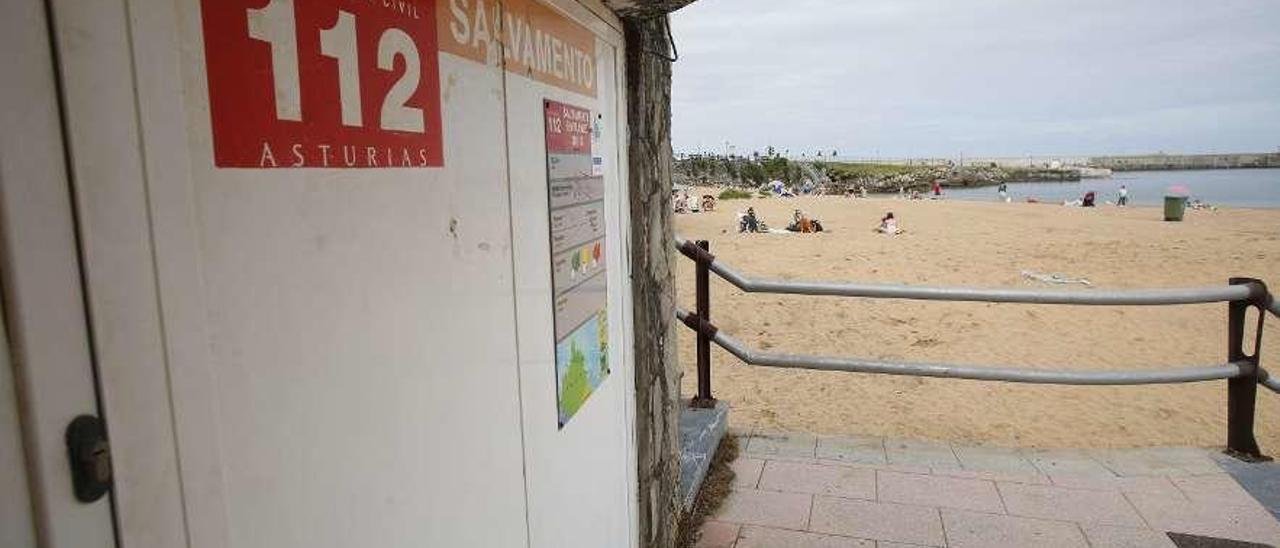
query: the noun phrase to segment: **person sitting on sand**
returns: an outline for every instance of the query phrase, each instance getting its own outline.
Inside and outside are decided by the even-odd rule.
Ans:
[[[792,224],[788,225],[786,229],[791,232],[808,233],[813,233],[820,232],[824,230],[820,222],[816,219],[811,219],[800,210],[798,209],[794,211]]]
[[[1081,207],[1095,207],[1096,195],[1094,191],[1089,191],[1084,194],[1082,200]]]
[[[888,212],[881,220],[879,226],[874,231],[884,234],[893,235],[901,234],[905,231],[898,227],[897,222],[892,212]]]
[[[755,233],[760,231],[760,225],[753,208],[748,208],[748,209],[745,215],[741,216],[739,223],[739,232]]]
[[[912,200],[922,200],[922,197],[918,189],[913,189],[910,198]]]
[[[688,198],[686,193],[682,193],[677,195],[676,195],[673,201],[674,211],[677,213],[688,213]]]
[[[810,220],[800,209],[795,209],[793,216],[793,223],[786,228],[791,232],[809,233],[813,232],[812,222]]]

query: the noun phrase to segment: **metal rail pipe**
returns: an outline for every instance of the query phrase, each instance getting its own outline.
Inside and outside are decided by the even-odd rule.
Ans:
[[[697,264],[698,313],[693,315],[677,309],[677,317],[697,333],[699,394],[695,401],[711,402],[709,345],[713,342],[749,364],[773,367],[1043,384],[1090,385],[1138,385],[1195,382],[1226,379],[1228,387],[1227,410],[1228,422],[1227,453],[1245,460],[1265,460],[1254,436],[1258,384],[1280,394],[1280,382],[1259,365],[1257,350],[1261,345],[1264,310],[1280,317],[1280,305],[1260,279],[1233,277],[1226,286],[1173,289],[1148,289],[1113,291],[1055,291],[820,282],[798,282],[749,278],[716,259],[705,240],[694,243],[675,237],[677,248]],[[1228,356],[1227,363],[1159,370],[1092,371],[972,366],[941,363],[907,362],[756,352],[730,336],[722,333],[710,322],[708,272],[713,272],[745,292],[922,300],[1081,305],[1173,305],[1228,302]],[[1253,354],[1245,354],[1246,314],[1249,307],[1259,307]]]
[[[1280,379],[1271,376],[1268,371],[1259,367],[1258,370],[1258,383],[1276,393],[1280,394]]]
[[[990,367],[920,362],[904,362],[758,352],[752,350],[736,339],[716,330],[710,340],[748,364],[760,366],[900,375],[1043,384],[1086,385],[1131,385],[1185,383],[1227,379],[1242,375],[1241,366],[1233,363],[1158,370],[1087,371],[1054,369],[1046,370],[1023,368]],[[677,317],[692,327],[696,317],[677,309]]]
[[[731,284],[748,293],[761,293],[906,299],[921,300],[1084,305],[1178,305],[1251,300],[1263,298],[1262,286],[1244,284],[1193,288],[1104,291],[1066,291],[1007,289],[980,289],[976,288],[823,282],[800,282],[749,278],[707,253],[709,269]],[[691,251],[690,247],[701,250],[688,241],[677,237],[676,241],[681,252],[699,261],[698,251]],[[1272,302],[1270,310],[1280,316],[1280,306]]]

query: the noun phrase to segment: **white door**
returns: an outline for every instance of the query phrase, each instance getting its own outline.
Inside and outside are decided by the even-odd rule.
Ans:
[[[506,36],[518,36],[516,44],[505,43],[507,132],[510,147],[511,194],[515,263],[524,266],[516,271],[520,360],[531,545],[540,548],[572,546],[623,547],[638,541],[634,529],[634,375],[630,361],[631,327],[627,177],[619,143],[625,143],[625,105],[622,101],[623,40],[617,19],[605,20],[577,1],[506,0]],[[523,37],[551,34],[564,43],[563,66],[540,60],[525,48]],[[575,357],[585,363],[588,390],[577,389]],[[595,362],[593,343],[598,336],[606,341],[600,364]]]
[[[131,0],[124,2],[49,0],[58,54],[74,202],[102,403],[111,433],[116,478],[115,515],[120,544],[131,548],[440,547],[588,547],[634,545],[635,495],[625,192],[625,163],[617,145],[626,131],[620,107],[622,36],[598,2],[526,0],[540,32],[560,33],[522,56],[572,85],[517,75],[498,64],[499,47],[480,56],[445,44],[465,31],[468,47],[516,31],[492,0]],[[608,359],[609,375],[593,374],[589,392],[577,383],[572,413],[562,414],[557,392],[547,167],[544,103],[548,99],[589,111],[592,143],[585,170],[600,166],[599,216],[608,237],[599,251],[582,256],[598,284],[594,363]],[[455,18],[469,9],[474,26],[464,30]]]
[[[85,503],[76,498],[64,433],[76,416],[99,416],[81,283],[69,183],[66,168],[68,157],[60,125],[57,84],[44,3],[39,0],[4,0],[0,20],[0,68],[5,83],[0,87],[0,219],[0,284],[3,288],[3,334],[0,338],[0,546],[62,548],[115,546],[111,501],[108,495]]]
[[[118,525],[122,544],[131,548],[527,546],[527,531],[503,103],[503,77],[497,69],[439,54],[421,38],[435,29],[435,3],[296,0],[134,0],[123,2],[51,1],[62,69],[91,320],[117,470]],[[442,145],[424,144],[443,127]]]

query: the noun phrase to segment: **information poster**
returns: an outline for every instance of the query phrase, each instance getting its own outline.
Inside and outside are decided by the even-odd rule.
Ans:
[[[606,242],[603,174],[593,158],[593,143],[597,137],[598,127],[591,111],[548,100],[544,104],[546,130],[550,239],[550,258],[552,274],[558,414],[559,427],[566,425],[608,375],[607,298],[605,248]]]

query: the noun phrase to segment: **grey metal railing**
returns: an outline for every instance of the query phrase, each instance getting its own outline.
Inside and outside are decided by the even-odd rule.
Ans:
[[[1130,385],[1179,383],[1228,380],[1228,452],[1244,459],[1263,459],[1253,434],[1257,385],[1280,393],[1280,380],[1258,366],[1265,310],[1280,317],[1280,302],[1273,298],[1260,280],[1233,277],[1228,285],[1178,289],[1098,291],[1030,290],[792,281],[749,278],[713,256],[706,241],[676,240],[677,249],[696,263],[696,312],[677,311],[677,318],[697,333],[697,362],[698,392],[694,405],[711,405],[710,344],[714,343],[746,363],[757,366],[1043,384],[1092,385]],[[1228,358],[1224,363],[1188,366],[1168,369],[1088,370],[1027,368],[863,359],[857,358],[787,354],[754,351],[736,339],[718,330],[710,319],[709,274],[713,272],[744,292],[778,294],[1007,303],[1157,306],[1228,302]],[[1245,313],[1250,306],[1259,309],[1252,355],[1244,352]]]

